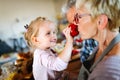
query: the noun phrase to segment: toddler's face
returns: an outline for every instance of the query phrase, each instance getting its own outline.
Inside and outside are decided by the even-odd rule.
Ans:
[[[55,46],[57,41],[57,32],[55,24],[51,22],[46,21],[45,23],[44,21],[44,23],[40,25],[39,34],[38,33],[39,44],[40,48],[45,49]]]

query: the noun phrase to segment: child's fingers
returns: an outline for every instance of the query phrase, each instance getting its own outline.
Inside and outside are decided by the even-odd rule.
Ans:
[[[64,29],[63,32],[65,34],[70,34],[70,30],[72,30],[68,27]]]

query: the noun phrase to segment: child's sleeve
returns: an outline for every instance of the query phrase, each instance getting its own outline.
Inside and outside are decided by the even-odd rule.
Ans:
[[[55,55],[52,55],[48,53],[42,53],[41,55],[40,53],[39,63],[43,66],[47,67],[49,69],[59,71],[63,70],[67,68],[68,63],[65,62]]]

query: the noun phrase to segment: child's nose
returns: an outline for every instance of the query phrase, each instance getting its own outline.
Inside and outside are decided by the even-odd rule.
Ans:
[[[55,38],[58,36],[55,34],[53,34],[52,37]]]

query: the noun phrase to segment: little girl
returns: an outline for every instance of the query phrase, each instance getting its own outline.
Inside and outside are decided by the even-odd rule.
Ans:
[[[63,34],[64,34],[66,38],[66,42],[65,46],[63,50],[59,55],[55,54],[51,48],[56,45],[57,39],[57,29],[54,23],[53,22],[42,17],[38,17],[38,18],[32,21],[26,28],[27,28],[27,32],[25,34],[25,38],[27,42],[30,47],[34,48],[33,61],[33,75],[35,80],[59,80],[57,79],[56,78],[55,72],[57,71],[61,71],[67,68],[68,63],[71,57],[71,53],[73,48],[73,39],[70,35],[70,30],[72,29],[68,28],[68,27],[63,30]]]

